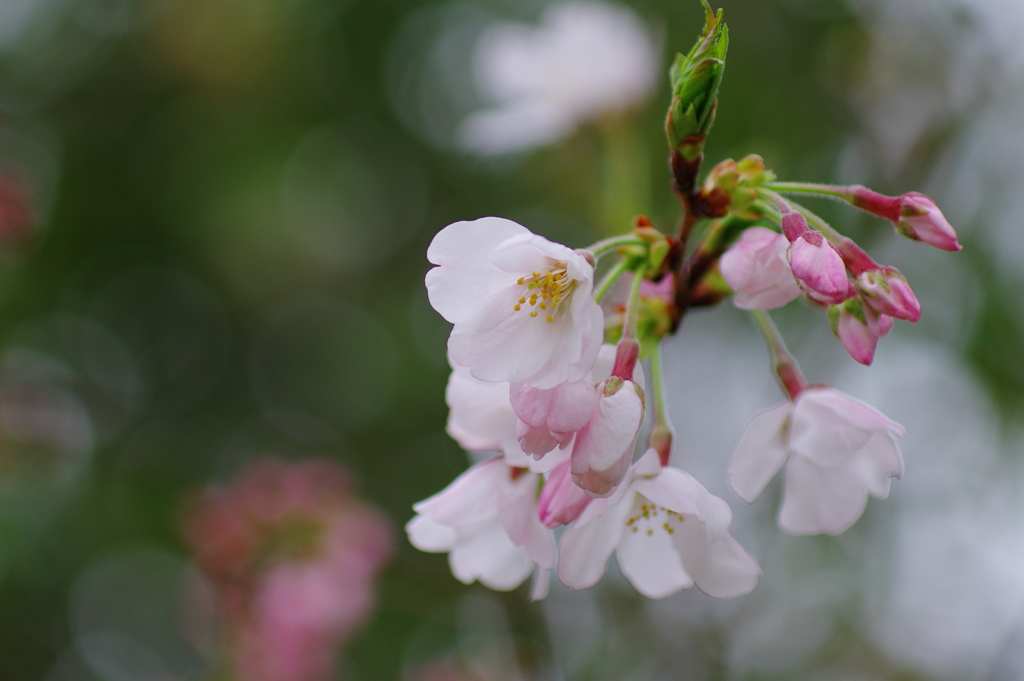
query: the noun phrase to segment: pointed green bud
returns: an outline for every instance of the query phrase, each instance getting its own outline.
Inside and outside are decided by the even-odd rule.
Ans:
[[[718,91],[723,75],[728,44],[728,30],[722,19],[722,9],[715,14],[705,0],[706,22],[701,36],[687,55],[678,54],[669,74],[673,94],[666,121],[666,131],[671,148],[680,151],[689,162],[695,159],[703,152],[703,138],[691,138],[706,135],[712,125],[716,108]]]

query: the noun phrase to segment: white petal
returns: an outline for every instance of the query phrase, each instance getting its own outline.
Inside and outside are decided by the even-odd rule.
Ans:
[[[631,484],[635,490],[655,504],[662,507],[690,517],[696,518],[705,529],[707,543],[714,542],[726,534],[732,519],[731,509],[725,501],[707,491],[695,478],[678,469],[665,467],[656,476],[644,479],[636,479]]]
[[[901,477],[903,471],[903,458],[898,445],[893,437],[887,433],[875,433],[869,442],[848,465],[852,472],[860,477],[871,494],[880,498],[887,498],[892,477]]]
[[[687,518],[679,527],[673,537],[684,566],[698,588],[707,595],[717,598],[729,598],[748,593],[756,584],[760,570],[756,562],[727,531],[714,543],[707,543],[705,530],[696,519]]]
[[[529,472],[518,477],[505,492],[507,496],[500,505],[498,517],[508,536],[515,545],[524,547],[532,561],[541,567],[547,569],[553,567],[555,560],[555,546],[553,533],[543,526],[539,519],[537,497],[539,477]]]
[[[508,400],[509,384],[480,381],[470,374],[468,369],[453,364],[453,371],[447,384],[445,396],[450,412],[446,430],[463,448],[473,451],[485,451],[502,450],[505,443],[516,438],[516,427],[518,420]]]
[[[453,574],[462,582],[468,584],[477,579],[490,588],[497,590],[510,590],[518,586],[530,573],[534,566],[524,549],[514,545],[499,523],[495,522],[475,529],[471,536],[461,537],[459,543],[449,554],[449,561]]]
[[[882,431],[902,435],[902,426],[891,421],[868,405],[831,388],[811,388],[801,393],[794,408],[790,446],[793,452],[821,465],[834,466],[842,464],[867,443],[875,432]]]
[[[491,263],[494,249],[509,237],[529,231],[512,221],[495,217],[487,217],[472,221],[460,221],[447,226],[435,235],[427,251],[427,259],[437,266],[426,274],[426,284],[430,303],[447,321],[459,324],[478,307],[482,296],[508,283],[508,274],[501,271]]]
[[[510,470],[502,458],[497,457],[473,466],[459,476],[442,491],[414,505],[414,510],[440,524],[455,527],[471,525],[497,517],[500,497],[495,494],[509,478]]]
[[[633,499],[631,494],[622,503],[606,506],[602,515],[581,526],[576,523],[567,527],[560,540],[557,574],[561,582],[572,589],[578,590],[590,587],[602,578],[605,572],[608,559],[618,544],[625,526],[625,521],[631,508]],[[603,500],[598,500],[588,506],[592,506]]]
[[[782,504],[779,511],[778,523],[784,530],[797,534],[810,534],[821,533],[838,534],[846,530],[861,516],[867,503],[868,491],[866,484],[857,474],[846,467],[822,467],[800,456],[792,456],[786,466],[785,481]]]
[[[405,528],[411,544],[418,549],[429,552],[442,552],[449,551],[455,545],[457,538],[457,532],[454,528],[436,523],[427,516],[416,515],[406,524]]]
[[[730,486],[737,495],[747,503],[751,503],[759,497],[769,482],[781,468],[788,454],[788,420],[792,412],[792,402],[788,402],[754,417],[747,427],[741,439],[727,473]]]
[[[616,554],[623,573],[640,593],[650,598],[660,598],[692,585],[692,581],[686,571],[670,535],[666,530],[655,522],[648,527],[635,523],[623,532]],[[640,496],[636,498],[630,516],[636,516],[639,511]]]

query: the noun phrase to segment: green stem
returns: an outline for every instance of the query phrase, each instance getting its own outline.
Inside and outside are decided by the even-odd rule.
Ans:
[[[795,359],[788,350],[780,333],[769,315],[761,310],[752,310],[750,313],[767,343],[772,361],[772,369],[784,392],[788,395],[789,399],[794,400],[808,385],[801,372]]]
[[[628,234],[609,238],[599,241],[583,250],[587,251],[593,255],[595,259],[600,257],[608,252],[623,246],[648,246],[648,243],[632,234]]]
[[[613,267],[604,277],[595,289],[593,297],[596,302],[600,302],[623,273],[632,269],[635,258],[623,258],[613,266]]]
[[[649,357],[652,381],[651,390],[654,400],[655,421],[649,439],[650,447],[655,449],[658,453],[662,466],[668,466],[671,453],[671,448],[674,434],[665,409],[666,401],[664,394],[664,381],[662,371],[660,342],[655,342],[649,352]]]
[[[835,198],[849,202],[850,200],[850,193],[848,188],[843,187],[810,183],[788,182],[770,182],[763,185],[764,188],[780,192],[825,196]]]
[[[640,292],[648,262],[638,258],[633,261],[633,275],[627,300],[622,335],[622,340],[636,340],[640,303]]]

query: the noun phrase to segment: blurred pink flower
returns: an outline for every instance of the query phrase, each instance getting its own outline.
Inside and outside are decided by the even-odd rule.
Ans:
[[[333,673],[336,650],[359,626],[373,609],[373,577],[391,555],[391,528],[382,514],[355,498],[348,476],[337,464],[324,460],[293,464],[267,459],[253,462],[233,485],[206,489],[186,524],[186,537],[196,561],[217,587],[225,617],[233,671],[241,681],[321,681]]]

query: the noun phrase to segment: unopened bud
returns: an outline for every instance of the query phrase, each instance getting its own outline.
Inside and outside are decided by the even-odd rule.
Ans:
[[[896,229],[902,235],[928,244],[946,251],[957,251],[962,248],[953,229],[931,198],[919,193],[909,193],[899,197],[900,216],[896,223]]]
[[[886,315],[878,313],[862,303],[859,298],[851,298],[838,305],[834,305],[829,308],[829,320],[831,328],[843,347],[854,360],[867,366],[872,363],[878,341],[888,333],[892,326],[892,319]]]
[[[871,308],[880,313],[899,319],[915,322],[920,318],[920,304],[905,277],[897,270],[891,266],[878,269],[866,271],[856,278],[854,284],[857,290]]]

